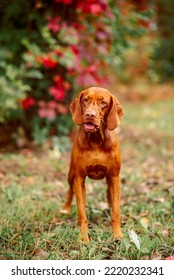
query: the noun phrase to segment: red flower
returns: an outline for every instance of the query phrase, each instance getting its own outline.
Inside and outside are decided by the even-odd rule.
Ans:
[[[57,106],[57,110],[59,114],[65,115],[67,112],[67,110],[65,106],[60,103],[58,103]]]
[[[62,2],[64,4],[72,4],[72,0],[57,0],[55,1],[59,3],[60,2]]]
[[[33,98],[29,97],[28,97],[22,101],[22,105],[23,109],[25,109],[26,110],[35,105],[35,100]]]
[[[102,6],[101,8],[100,4],[94,4],[92,5],[91,6],[91,13],[95,15],[99,15],[102,11]]]
[[[46,103],[43,101],[39,101],[38,104],[40,108],[38,110],[38,114],[40,118],[46,118],[50,120],[54,120],[55,119],[57,114],[56,113],[57,103],[53,101],[51,101],[47,103]]]
[[[41,63],[47,68],[55,68],[57,66],[58,62],[51,57],[52,56],[48,55],[44,57],[41,57],[40,59]]]
[[[52,101],[47,102],[47,103],[41,100],[41,101],[38,102],[39,107],[38,112],[39,117],[42,118],[46,118],[50,120],[55,120],[56,116],[59,114],[64,115],[68,112],[67,111],[66,107],[62,104],[52,100]]]
[[[79,50],[77,46],[76,45],[72,45],[70,46],[72,51],[76,56],[79,55]]]
[[[83,1],[85,2],[79,1],[78,4],[78,8],[86,14],[90,14],[92,13],[94,15],[100,15],[105,9],[105,3],[104,5],[100,3],[97,2],[99,1]]]
[[[64,100],[65,96],[65,92],[62,86],[58,86],[56,85],[49,88],[49,90],[50,94],[54,96],[55,100],[59,100],[60,101]]]
[[[77,22],[74,22],[73,24],[72,22],[72,26],[79,31],[81,31],[85,29],[85,26]]]
[[[63,81],[62,77],[59,75],[55,75],[53,78],[56,84],[56,85],[61,86]]]
[[[55,84],[55,85],[50,87],[49,89],[49,93],[54,96],[55,100],[61,101],[64,100],[66,92],[67,92],[71,89],[71,85],[68,81],[64,80],[63,79],[60,75],[56,75],[53,77]]]
[[[57,32],[60,30],[61,26],[59,23],[60,22],[60,18],[58,17],[53,18],[49,17],[48,19],[49,21],[47,27],[48,25],[48,29],[56,33]]]
[[[63,84],[64,89],[67,91],[71,89],[71,85],[68,81],[64,81]]]

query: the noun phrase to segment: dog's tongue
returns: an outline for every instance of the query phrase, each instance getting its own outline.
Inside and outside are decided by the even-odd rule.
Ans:
[[[95,125],[91,123],[86,123],[85,125],[84,123],[85,130],[92,131],[95,127]]]

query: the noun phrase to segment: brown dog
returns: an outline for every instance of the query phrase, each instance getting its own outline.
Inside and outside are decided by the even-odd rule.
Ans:
[[[122,238],[122,234],[120,222],[120,180],[119,175],[121,163],[119,144],[118,139],[114,130],[118,126],[123,115],[122,107],[116,98],[106,89],[98,87],[91,87],[81,92],[79,96],[71,103],[70,108],[74,122],[80,126],[74,142],[68,179],[70,187],[67,196],[67,200],[61,212],[62,213],[66,214],[70,212],[74,192],[75,193],[78,209],[78,217],[80,228],[80,241],[89,242],[88,229],[88,223],[85,206],[86,202],[85,186],[84,182],[86,176],[93,179],[102,179],[106,177],[108,187],[107,194],[108,202],[112,209],[112,221],[113,235],[114,239],[118,239]]]

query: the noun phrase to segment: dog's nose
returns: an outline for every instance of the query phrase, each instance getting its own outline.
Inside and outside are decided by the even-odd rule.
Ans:
[[[92,110],[88,110],[85,112],[85,116],[89,119],[94,119],[96,115],[96,111]]]

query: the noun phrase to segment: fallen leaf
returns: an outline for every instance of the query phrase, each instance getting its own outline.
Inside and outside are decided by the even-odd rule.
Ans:
[[[167,229],[163,229],[162,232],[163,237],[168,237],[169,235],[169,231]]]
[[[154,260],[161,260],[162,257],[160,253],[156,252],[152,254],[151,259]]]
[[[42,249],[38,247],[37,246],[34,250],[32,259],[46,259],[48,257],[49,253],[48,253]]]
[[[149,260],[150,259],[148,255],[145,255],[140,258],[142,260]]]
[[[61,155],[61,153],[58,147],[55,146],[52,150],[50,150],[48,154],[49,156],[49,158],[54,159],[60,159]]]
[[[99,201],[98,206],[101,210],[106,210],[110,207],[108,207],[108,203],[106,202],[100,202]]]
[[[149,221],[146,217],[142,217],[140,220],[140,222],[144,229],[145,228],[147,230],[149,225]]]
[[[140,250],[140,242],[138,238],[138,236],[134,230],[129,230],[128,232],[131,242],[133,242],[138,250]]]
[[[156,198],[155,201],[162,203],[164,203],[165,200],[164,197],[158,197],[160,198]]]
[[[141,217],[145,217],[145,216],[149,215],[149,211],[144,211],[146,212],[141,212],[140,215]]]
[[[27,178],[27,182],[29,186],[31,186],[35,184],[35,180],[34,177],[30,176],[28,177]]]
[[[60,188],[64,187],[64,183],[62,181],[58,180],[57,180],[53,183],[58,187],[62,187]]]

